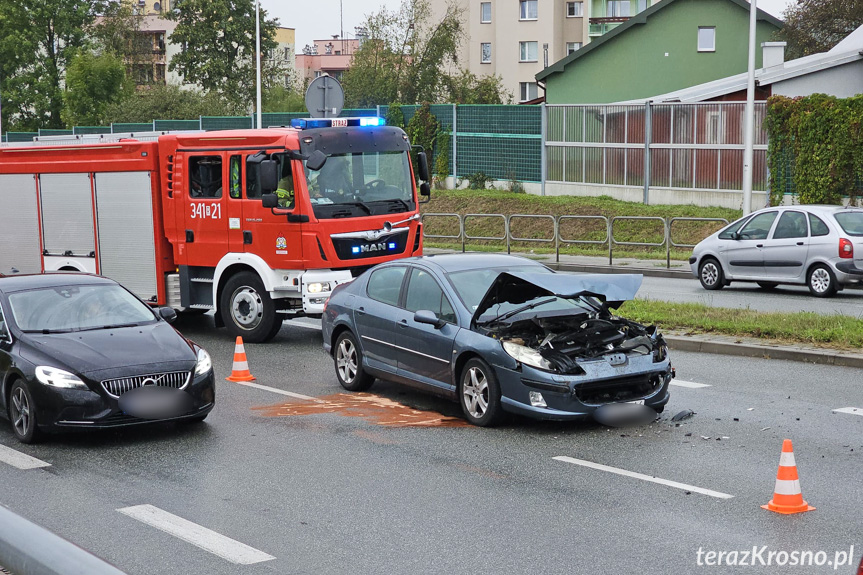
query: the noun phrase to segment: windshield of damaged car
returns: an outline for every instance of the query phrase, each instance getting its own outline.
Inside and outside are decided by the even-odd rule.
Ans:
[[[108,284],[104,285],[85,285],[63,286],[30,290],[10,294],[8,299],[15,322],[22,331],[48,333],[77,331],[141,325],[158,321],[151,309],[120,286]]]
[[[305,176],[313,210],[317,218],[341,218],[407,212],[415,208],[410,169],[410,160],[407,151],[361,153],[330,154],[326,162],[318,172],[305,167]]]
[[[448,274],[448,278],[460,298],[469,311],[474,312],[497,276],[503,272],[517,272],[521,271],[535,273],[553,273],[543,266],[524,265],[505,268],[493,268],[465,270]],[[516,304],[512,309],[524,304]]]

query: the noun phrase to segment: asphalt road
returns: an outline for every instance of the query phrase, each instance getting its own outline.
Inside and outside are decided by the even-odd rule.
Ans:
[[[203,425],[170,425],[59,437],[34,447],[17,444],[6,424],[0,425],[0,444],[49,463],[50,467],[25,470],[0,462],[0,503],[117,565],[129,574],[386,573],[625,573],[678,574],[695,572],[812,573],[854,573],[850,564],[833,571],[833,561],[853,545],[856,562],[863,553],[863,480],[863,417],[831,410],[862,406],[857,369],[676,352],[672,357],[679,379],[707,387],[674,387],[671,402],[658,422],[638,428],[614,429],[592,424],[564,424],[514,420],[495,430],[460,425],[458,405],[378,381],[359,408],[345,405],[357,394],[342,395],[329,358],[321,351],[320,331],[287,323],[274,343],[245,346],[251,370],[264,390],[223,381],[231,366],[233,342],[224,331],[213,331],[210,317],[182,318],[176,326],[210,350],[218,374],[217,407]],[[792,438],[804,497],[816,511],[785,517],[759,508],[772,498],[782,440]],[[697,551],[751,551],[755,545],[766,563],[770,552],[823,551],[824,566],[790,567],[769,566],[699,568]],[[684,489],[585,466],[560,456],[685,484]],[[134,518],[148,514],[156,521],[166,512],[176,520],[160,529]],[[676,425],[670,417],[687,408],[697,413]],[[319,398],[319,402],[299,401],[284,392]],[[186,541],[195,533],[204,538],[193,544]],[[701,493],[708,489],[730,498]]]
[[[702,303],[712,307],[745,308],[767,312],[812,312],[825,315],[844,315],[863,318],[863,290],[855,289],[847,289],[830,298],[819,298],[811,296],[806,286],[779,286],[773,290],[767,291],[760,288],[755,283],[737,282],[716,291],[706,291],[695,278],[682,279],[645,276],[637,297],[643,299],[679,302]]]

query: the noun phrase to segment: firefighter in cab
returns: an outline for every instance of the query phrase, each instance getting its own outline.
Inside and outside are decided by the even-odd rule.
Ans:
[[[294,207],[294,188],[293,179],[290,167],[290,163],[286,161],[283,166],[282,172],[282,176],[275,191],[278,201],[280,207],[290,209]]]

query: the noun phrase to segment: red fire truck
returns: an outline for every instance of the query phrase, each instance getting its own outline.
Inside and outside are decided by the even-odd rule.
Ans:
[[[419,153],[420,194],[418,198],[406,133],[375,118],[294,120],[292,127],[101,138],[92,144],[84,138],[0,149],[0,274],[71,270],[100,274],[116,279],[148,303],[189,312],[215,311],[216,324],[252,343],[274,338],[283,320],[292,315],[319,315],[331,290],[376,263],[423,253],[418,204],[430,196],[426,155]]]

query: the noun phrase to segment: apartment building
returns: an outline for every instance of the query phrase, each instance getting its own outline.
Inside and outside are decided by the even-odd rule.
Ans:
[[[343,38],[339,35],[333,35],[329,40],[314,40],[312,44],[304,47],[302,53],[297,53],[295,66],[304,85],[325,73],[340,80],[344,72],[349,69],[353,55],[359,48],[364,38],[360,37],[352,39]]]
[[[467,38],[461,45],[460,65],[476,75],[499,75],[505,87],[518,103],[531,102],[543,96],[543,88],[536,83],[535,75],[552,63],[562,59],[582,47],[592,39],[611,30],[647,7],[657,0],[457,0],[458,7],[462,10],[466,24]],[[449,0],[431,0],[434,18],[439,20],[446,12]]]

